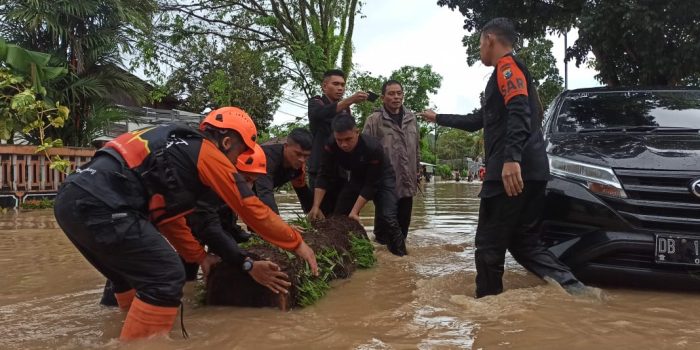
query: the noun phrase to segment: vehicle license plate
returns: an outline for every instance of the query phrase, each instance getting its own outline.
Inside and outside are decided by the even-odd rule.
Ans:
[[[657,234],[655,238],[655,259],[656,263],[667,264],[694,265],[700,265],[700,237],[694,237]]]

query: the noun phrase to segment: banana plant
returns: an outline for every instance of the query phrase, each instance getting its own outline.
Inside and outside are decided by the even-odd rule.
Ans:
[[[53,147],[63,147],[63,140],[46,137],[46,130],[51,127],[62,127],[69,115],[69,108],[46,98],[46,90],[41,83],[64,76],[67,72],[65,68],[48,66],[50,55],[24,49],[16,45],[8,44],[0,38],[0,139],[5,140],[12,143],[15,132],[20,131],[25,134],[37,134],[39,142],[36,152],[40,152],[50,161],[50,167],[66,173],[70,167],[70,163],[57,155],[51,157],[49,152]]]

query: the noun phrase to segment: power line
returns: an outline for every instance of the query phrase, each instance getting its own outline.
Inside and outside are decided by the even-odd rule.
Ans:
[[[287,98],[283,96],[281,99],[282,100],[290,104],[300,108],[305,108],[309,107],[307,105],[297,101]]]

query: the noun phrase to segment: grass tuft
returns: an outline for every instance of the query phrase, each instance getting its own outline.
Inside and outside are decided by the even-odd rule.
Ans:
[[[308,217],[302,213],[297,212],[295,213],[296,217],[295,219],[290,220],[290,224],[298,227],[302,229],[302,231],[307,232],[312,232],[316,231]]]
[[[269,245],[269,243],[268,243],[258,236],[256,235],[251,235],[250,239],[246,242],[240,243],[237,245],[242,249],[248,249],[252,247],[262,246]]]
[[[344,268],[342,255],[334,248],[326,248],[317,252],[316,256],[319,269],[319,276],[312,275],[308,264],[304,264],[304,268],[299,276],[298,282],[296,286],[298,294],[298,303],[303,307],[313,304],[323,297],[330,288],[330,281],[337,277],[335,272],[338,267]]]
[[[368,239],[358,236],[354,234],[350,233],[351,253],[354,261],[360,269],[366,269],[370,268],[374,266],[376,262],[376,258],[374,254],[374,247],[372,243]]]

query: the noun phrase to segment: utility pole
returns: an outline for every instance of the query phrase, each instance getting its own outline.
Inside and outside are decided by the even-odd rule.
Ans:
[[[435,163],[435,167],[437,167],[439,163],[438,160],[438,126],[437,122],[435,122],[434,135],[434,143]]]
[[[568,90],[568,62],[566,58],[566,53],[568,46],[567,38],[568,34],[568,28],[567,30],[564,34],[564,74],[565,90]]]

